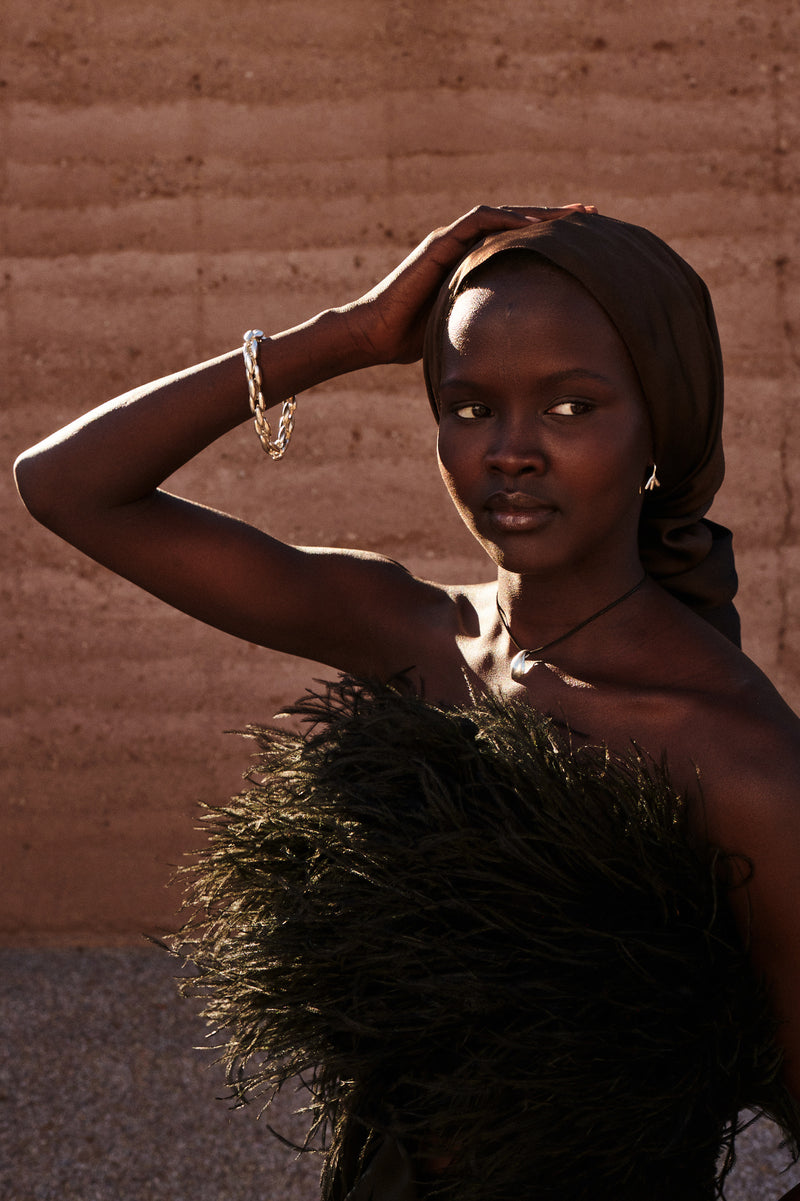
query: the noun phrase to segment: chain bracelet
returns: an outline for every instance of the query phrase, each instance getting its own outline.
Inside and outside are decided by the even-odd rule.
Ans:
[[[257,356],[257,347],[259,342],[266,339],[266,334],[260,329],[250,329],[243,336],[243,354],[247,379],[250,407],[253,415],[255,428],[263,449],[274,460],[280,459],[286,450],[293,431],[296,400],[294,395],[283,402],[277,438],[273,442],[271,429],[267,416],[267,409],[261,389],[262,379]]]

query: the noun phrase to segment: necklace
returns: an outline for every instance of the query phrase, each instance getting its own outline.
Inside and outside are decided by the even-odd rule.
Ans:
[[[517,648],[517,653],[513,656],[510,667],[511,678],[516,682],[521,682],[531,669],[541,663],[538,656],[564,641],[623,602],[635,593],[644,583],[647,578],[646,572],[637,583],[623,594],[558,637],[538,647],[530,649],[522,648],[513,636],[505,613],[499,601],[499,596],[496,596],[496,607],[502,623],[513,646]]]

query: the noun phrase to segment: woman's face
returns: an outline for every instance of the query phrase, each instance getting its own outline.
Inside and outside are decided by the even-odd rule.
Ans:
[[[638,562],[637,531],[642,498],[640,491],[652,462],[650,425],[637,377],[626,348],[606,314],[575,279],[532,258],[500,256],[476,274],[476,281],[457,297],[447,325],[439,397],[440,418],[438,448],[441,473],[461,517],[498,565],[514,573],[540,575],[588,570],[627,571]]]

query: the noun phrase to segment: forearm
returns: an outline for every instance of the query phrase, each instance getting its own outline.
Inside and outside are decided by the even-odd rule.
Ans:
[[[26,452],[16,463],[18,488],[31,513],[70,542],[78,532],[82,548],[92,553],[92,528],[99,530],[107,547],[108,515],[152,497],[161,482],[212,441],[247,418],[249,409],[241,352],[233,351],[219,358],[130,392],[100,407]],[[389,276],[360,298],[343,307],[321,313],[310,321],[260,344],[262,392],[271,405],[335,376],[378,363],[412,362],[420,357],[426,320],[441,284],[465,250],[489,233],[556,218],[583,206],[559,209],[479,207],[426,238]]]
[[[133,390],[92,411],[26,452],[17,462],[16,473],[22,498],[36,518],[68,537],[67,525],[84,511],[117,508],[146,498],[173,472],[203,448],[250,416],[246,377],[240,348],[207,362]],[[348,339],[346,317],[332,310],[259,344],[263,394],[269,405],[339,374],[368,365],[368,360]]]

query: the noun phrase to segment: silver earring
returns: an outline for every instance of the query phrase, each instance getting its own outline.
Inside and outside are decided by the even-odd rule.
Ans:
[[[644,491],[653,491],[660,486],[660,482],[657,477],[656,465],[653,463],[652,472],[644,486]]]

